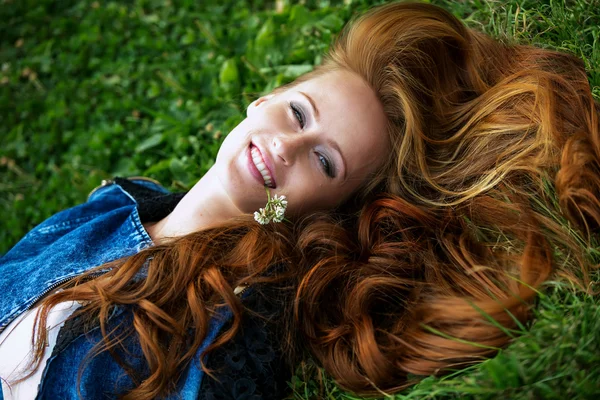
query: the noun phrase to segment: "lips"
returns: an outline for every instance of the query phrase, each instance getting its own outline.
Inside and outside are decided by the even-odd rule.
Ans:
[[[271,178],[271,182],[268,186],[271,188],[276,188],[277,185],[272,162],[268,156],[266,152],[263,151],[258,147],[252,143],[250,143],[248,150],[250,161],[251,166],[251,170],[256,177],[257,172],[264,184],[264,179],[262,174],[258,170],[252,159],[252,151],[257,152],[259,156],[262,160],[268,173]]]

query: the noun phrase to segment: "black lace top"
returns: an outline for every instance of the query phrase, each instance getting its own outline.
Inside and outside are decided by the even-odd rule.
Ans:
[[[244,317],[242,327],[233,340],[209,354],[207,366],[212,369],[216,368],[215,374],[219,382],[206,376],[203,378],[200,399],[212,400],[219,399],[246,399],[250,400],[269,399],[284,399],[287,389],[287,382],[292,376],[282,356],[280,345],[281,332],[277,332],[279,310],[283,308],[262,293],[254,292],[244,299],[245,305],[253,311],[259,313],[259,317],[246,313]]]
[[[213,371],[214,379],[206,373],[203,378],[199,399],[205,400],[237,399],[241,400],[282,399],[287,395],[287,382],[291,377],[291,371],[284,359],[280,341],[283,333],[279,331],[282,305],[273,289],[254,287],[242,300],[250,312],[244,313],[241,327],[233,339],[210,353],[207,358],[207,367]],[[142,223],[158,221],[170,213],[186,193],[164,194],[121,178],[116,178],[116,182],[138,202],[138,211]],[[53,355],[62,351],[76,337],[83,333],[84,327],[78,318],[68,320],[59,332]]]

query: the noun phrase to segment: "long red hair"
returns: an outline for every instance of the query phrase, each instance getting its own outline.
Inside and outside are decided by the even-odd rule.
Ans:
[[[396,3],[377,7],[350,23],[334,44],[322,65],[299,80],[304,80],[335,69],[347,69],[360,75],[374,89],[386,113],[392,148],[383,169],[364,184],[354,199],[336,210],[308,215],[292,224],[259,225],[249,216],[241,216],[218,227],[173,239],[111,264],[109,272],[92,280],[87,273],[43,300],[36,346],[39,361],[46,339],[45,321],[51,307],[66,300],[84,301],[83,314],[98,318],[105,339],[97,351],[112,351],[122,338],[114,338],[106,329],[106,319],[114,305],[134,306],[134,329],[152,373],[123,398],[149,399],[168,394],[204,339],[209,320],[221,305],[233,310],[233,325],[221,333],[208,352],[230,340],[237,333],[244,307],[232,289],[241,284],[280,286],[281,294],[288,297],[286,317],[289,349],[304,346],[344,388],[363,394],[397,391],[409,385],[408,374],[433,375],[489,357],[511,340],[507,332],[528,319],[537,288],[553,274],[568,279],[587,291],[591,264],[583,249],[594,237],[600,224],[600,165],[599,108],[593,100],[582,61],[570,55],[528,46],[505,45],[467,27],[445,10],[428,4]],[[142,282],[131,279],[147,263],[148,277]],[[184,334],[192,328],[196,334],[191,345]],[[271,274],[274,265],[283,266]]]

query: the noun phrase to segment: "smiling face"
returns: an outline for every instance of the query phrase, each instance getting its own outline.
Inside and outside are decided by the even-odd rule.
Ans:
[[[277,94],[262,97],[251,104],[247,110],[247,118],[231,131],[222,144],[214,166],[219,180],[234,204],[242,213],[251,213],[264,206],[266,201],[265,184],[271,187],[271,194],[285,195],[289,201],[286,216],[297,216],[317,210],[334,208],[345,200],[374,172],[381,166],[391,150],[386,131],[386,118],[381,105],[375,94],[362,78],[351,72],[340,70],[327,73],[301,83]]]

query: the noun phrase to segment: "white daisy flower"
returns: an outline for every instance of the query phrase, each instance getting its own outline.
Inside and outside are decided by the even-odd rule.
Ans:
[[[268,200],[265,208],[260,208],[258,212],[254,212],[254,219],[261,224],[268,224],[271,220],[274,222],[281,222],[284,220],[284,216],[288,203],[285,196],[278,196],[277,194],[271,199],[269,191],[265,186],[267,192]]]
[[[260,211],[254,212],[254,219],[261,224],[265,224],[269,223],[269,219],[265,212],[265,209],[262,208],[258,210]]]

